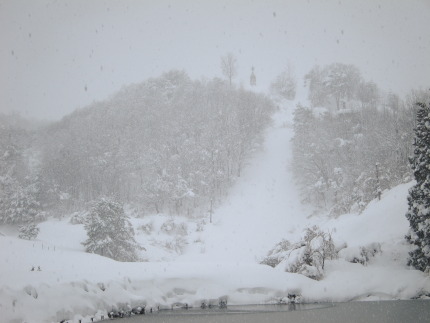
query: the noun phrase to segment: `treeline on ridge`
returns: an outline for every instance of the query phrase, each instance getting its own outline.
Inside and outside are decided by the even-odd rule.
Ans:
[[[54,209],[73,210],[82,208],[87,202],[109,195],[120,202],[137,204],[143,212],[165,212],[184,215],[207,211],[211,203],[216,204],[231,184],[240,174],[247,156],[257,145],[274,109],[272,102],[265,96],[234,87],[219,79],[200,81],[191,80],[184,71],[171,71],[159,77],[126,87],[110,99],[76,111],[63,119],[35,132],[27,133],[25,140],[13,133],[0,143],[0,182],[2,186],[1,223],[16,223],[29,221],[38,214]],[[15,211],[19,204],[21,212]],[[20,195],[18,191],[26,192]]]

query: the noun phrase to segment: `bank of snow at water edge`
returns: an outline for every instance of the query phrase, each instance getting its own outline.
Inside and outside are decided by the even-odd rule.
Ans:
[[[85,235],[66,221],[51,220],[42,226],[41,241],[24,241],[6,233],[8,228],[0,229],[6,236],[0,236],[0,258],[2,262],[0,269],[0,307],[2,322],[58,322],[67,318],[69,322],[90,321],[90,317],[99,318],[113,308],[128,308],[126,306],[169,307],[177,301],[198,307],[202,300],[216,300],[221,297],[227,297],[229,304],[245,304],[275,302],[289,293],[301,293],[304,301],[347,301],[357,299],[407,299],[430,291],[429,277],[420,272],[406,267],[405,263],[409,247],[403,238],[409,226],[405,218],[407,189],[411,184],[403,184],[385,193],[382,200],[372,202],[362,214],[351,214],[328,220],[315,218],[315,222],[325,229],[335,229],[333,235],[337,243],[344,243],[348,246],[343,254],[345,258],[360,246],[378,242],[383,250],[368,262],[367,266],[348,262],[342,258],[327,262],[325,278],[318,282],[297,274],[286,273],[279,269],[257,264],[247,263],[197,261],[181,262],[176,261],[164,262],[120,263],[97,255],[84,253],[80,244]],[[31,266],[36,266],[36,271],[30,271]],[[42,271],[37,271],[37,266],[41,266]],[[56,241],[54,246],[49,240]]]
[[[327,299],[337,301],[369,299],[407,299],[430,293],[430,277],[405,265],[412,246],[404,239],[410,226],[405,216],[407,209],[407,197],[409,188],[413,185],[413,182],[399,185],[388,191],[384,192],[381,200],[373,200],[361,214],[349,214],[343,215],[336,219],[321,219],[320,225],[323,230],[332,231],[335,244],[346,247],[339,252],[339,259],[327,263],[325,277],[318,285],[323,288],[324,294],[312,295],[320,300],[325,293],[329,294]],[[367,264],[351,263],[354,257],[360,257],[360,251],[362,247],[367,248],[374,248],[378,250],[374,257],[370,256]]]
[[[40,242],[33,243],[10,237],[0,237],[1,249],[1,256],[4,265],[0,268],[0,298],[2,321],[33,322],[58,322],[64,319],[75,320],[95,315],[99,310],[99,317],[114,308],[127,308],[126,303],[131,306],[168,307],[177,302],[199,305],[202,300],[216,300],[220,297],[227,297],[230,303],[257,303],[265,301],[270,298],[283,296],[287,289],[297,289],[308,280],[301,276],[282,273],[265,266],[215,263],[180,263],[176,262],[142,263],[121,263],[95,255],[73,250],[69,250],[58,247],[54,250],[45,243],[42,250]],[[31,264],[41,265],[42,271],[30,271]]]

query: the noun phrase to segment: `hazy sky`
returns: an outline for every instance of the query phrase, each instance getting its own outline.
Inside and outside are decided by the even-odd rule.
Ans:
[[[403,95],[413,88],[430,88],[430,0],[335,0],[278,0],[245,1],[235,0],[170,0],[127,1],[101,0],[0,0],[0,111],[19,111],[23,116],[54,120],[94,101],[105,99],[125,85],[139,82],[173,68],[183,69],[193,78],[221,76],[220,57],[228,52],[235,53],[240,70],[234,82],[248,84],[251,66],[255,66],[257,83],[265,89],[278,73],[290,64],[300,78],[315,64],[323,65],[337,61],[358,66],[366,79],[375,81],[380,87]]]

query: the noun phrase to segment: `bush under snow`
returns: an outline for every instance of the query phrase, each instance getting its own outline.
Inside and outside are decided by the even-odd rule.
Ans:
[[[291,243],[287,240],[283,240],[275,246],[260,263],[265,264],[275,267],[279,267],[288,272],[302,274],[313,279],[320,280],[324,274],[324,267],[326,259],[332,259],[337,258],[337,252],[330,233],[321,231],[316,225],[306,229],[304,237],[298,243]]]
[[[349,262],[354,263],[359,263],[363,265],[367,265],[371,258],[375,257],[375,255],[382,253],[381,244],[376,242],[364,246],[354,247],[348,247],[343,249],[339,251],[339,257],[344,259]]]

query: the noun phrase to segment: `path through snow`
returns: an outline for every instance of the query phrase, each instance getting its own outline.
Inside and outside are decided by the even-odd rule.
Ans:
[[[205,247],[202,254],[197,254],[203,251],[192,250],[184,256],[182,260],[192,260],[218,262],[255,262],[267,253],[276,243],[297,231],[297,226],[302,225],[309,213],[300,202],[300,198],[290,170],[291,150],[291,139],[293,135],[292,122],[292,112],[295,104],[291,103],[287,106],[283,106],[273,116],[273,124],[266,131],[263,149],[255,154],[241,176],[231,190],[227,199],[213,214],[213,224],[207,226],[203,238],[205,242]]]

